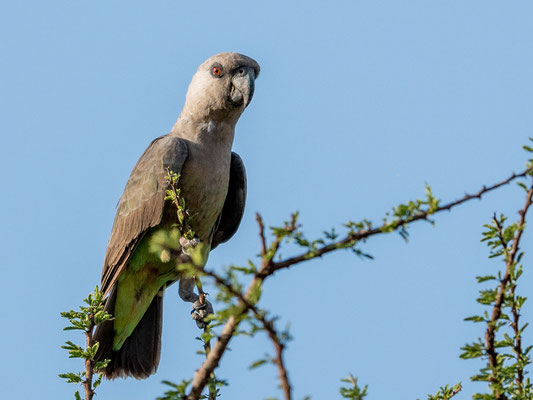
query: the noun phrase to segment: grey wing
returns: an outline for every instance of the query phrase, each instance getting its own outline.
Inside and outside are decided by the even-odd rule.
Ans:
[[[219,221],[211,243],[211,249],[213,249],[221,243],[228,241],[236,232],[240,224],[244,212],[246,197],[246,171],[242,160],[238,154],[232,152],[231,160],[230,177],[228,191],[222,211],[219,217]]]
[[[110,239],[107,247],[101,279],[101,289],[106,295],[113,286],[118,276],[128,261],[136,245],[144,233],[150,228],[159,224],[162,220],[167,184],[165,177],[168,169],[180,174],[188,153],[187,143],[182,139],[166,135],[153,140],[136,164],[129,178],[122,196],[119,201]]]

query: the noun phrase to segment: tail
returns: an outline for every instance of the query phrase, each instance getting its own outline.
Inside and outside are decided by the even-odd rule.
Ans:
[[[132,333],[117,352],[113,350],[114,331],[113,320],[107,321],[98,326],[94,335],[94,340],[99,342],[99,348],[95,357],[95,361],[111,360],[105,369],[104,374],[107,379],[130,376],[139,379],[144,379],[157,371],[160,357],[162,322],[162,306],[163,292],[161,291],[155,296],[146,312]],[[116,301],[116,284],[107,299],[105,306],[105,311],[113,315]]]

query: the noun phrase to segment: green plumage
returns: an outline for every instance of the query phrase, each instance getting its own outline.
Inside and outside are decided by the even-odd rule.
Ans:
[[[153,234],[153,230],[143,237],[130,258],[128,266],[118,277],[117,295],[114,313],[115,320],[114,325],[115,336],[113,342],[113,350],[118,351],[124,342],[132,333],[151,303],[153,299],[164,286],[171,282],[176,281],[179,277],[173,262],[163,262],[156,254],[149,252],[149,243]]]

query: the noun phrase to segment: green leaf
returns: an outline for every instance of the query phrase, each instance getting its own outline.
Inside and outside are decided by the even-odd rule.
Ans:
[[[260,359],[255,361],[249,366],[250,371],[264,365],[270,361],[266,359]]]
[[[59,377],[67,380],[67,383],[82,383],[83,379],[82,378],[81,373],[75,374],[77,373],[67,373],[63,374],[60,374],[58,375]]]
[[[464,319],[465,321],[480,322],[485,322],[485,318],[484,318],[480,316],[472,316]]]
[[[248,300],[250,303],[255,305],[259,301],[262,291],[262,284],[261,280],[256,280],[251,288]]]
[[[343,398],[354,400],[362,400],[367,394],[367,390],[368,386],[365,386],[362,390],[358,385],[357,378],[350,374],[349,373],[348,377],[341,380],[343,382],[349,383],[351,385],[348,387],[340,387],[340,393]]]

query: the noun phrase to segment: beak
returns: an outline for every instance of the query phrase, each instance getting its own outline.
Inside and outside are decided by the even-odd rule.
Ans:
[[[232,77],[231,86],[230,98],[231,102],[238,106],[243,105],[245,109],[251,101],[254,93],[255,87],[255,72],[253,68],[247,67],[243,67],[238,69],[234,76]]]

